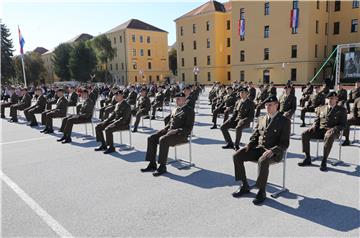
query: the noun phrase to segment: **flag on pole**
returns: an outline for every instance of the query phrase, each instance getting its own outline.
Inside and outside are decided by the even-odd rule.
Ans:
[[[18,27],[19,40],[20,48],[20,52],[22,56],[24,53],[24,49],[25,41],[21,33],[19,26]]]
[[[294,29],[297,29],[299,24],[299,10],[300,9],[296,8],[291,10],[290,21],[290,27]]]

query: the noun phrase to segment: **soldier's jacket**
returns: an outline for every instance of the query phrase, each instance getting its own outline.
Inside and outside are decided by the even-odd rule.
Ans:
[[[135,91],[133,91],[130,93],[129,94],[126,100],[128,104],[133,105],[135,105],[136,104],[137,94]]]
[[[341,106],[337,105],[335,105],[331,111],[328,105],[326,105],[319,107],[316,112],[317,116],[317,117],[313,124],[315,128],[323,129],[327,129],[334,128],[338,131],[339,131],[343,130],[346,124],[347,120],[347,112],[345,108]]]
[[[360,119],[360,97],[356,99],[355,99],[352,111],[353,117],[356,118]]]
[[[164,90],[164,101],[166,102],[170,101],[171,91],[170,90],[172,89],[168,88]]]
[[[113,97],[114,95],[112,91],[110,91],[109,94],[108,94],[106,99],[105,100],[105,104],[109,104],[112,103]]]
[[[259,92],[257,99],[258,103],[259,103],[265,100],[269,95],[267,90],[265,89],[263,89],[263,90]]]
[[[11,95],[10,99],[10,103],[12,104],[14,104],[18,103],[19,99],[19,97],[15,92]]]
[[[68,103],[67,99],[63,96],[61,97],[57,100],[56,106],[54,110],[54,111],[58,112],[61,116],[66,116],[67,112]]]
[[[68,106],[76,106],[76,105],[78,101],[78,94],[76,92],[72,92],[69,96],[68,102]]]
[[[338,99],[339,103],[341,101],[346,101],[347,99],[347,91],[345,89],[341,89],[337,91],[338,97]]]
[[[223,107],[224,106],[228,108],[232,108],[234,107],[236,102],[238,98],[237,99],[237,95],[234,91],[232,94],[227,94],[224,99],[223,103]]]
[[[91,119],[92,117],[95,104],[90,98],[87,98],[81,105],[79,111],[79,117],[82,118],[87,119]]]
[[[285,117],[280,113],[277,113],[268,125],[267,124],[268,115],[263,116],[259,118],[255,131],[250,138],[248,145],[249,148],[259,147],[263,147],[263,148],[272,150],[275,156],[274,161],[280,161],[285,150],[288,148],[290,139],[290,130],[291,124],[290,120]]]
[[[139,97],[138,100],[137,109],[135,110],[139,111],[144,112],[149,112],[151,108],[151,106],[150,99],[146,96],[144,97]]]
[[[158,92],[157,94],[156,92],[155,98],[153,102],[154,103],[162,103],[164,99],[164,95],[163,92]]]
[[[129,125],[131,120],[131,108],[129,104],[124,100],[120,103],[117,103],[114,111],[105,121],[114,121],[116,124],[121,125]]]
[[[282,94],[279,100],[279,112],[283,113],[289,113],[292,115],[295,113],[297,104],[296,102],[296,98],[295,96],[291,94],[288,96],[285,95],[287,94]]]
[[[313,92],[313,85],[308,85],[303,91],[303,95],[305,96],[306,95],[311,95]]]
[[[349,93],[349,101],[351,101],[351,102],[357,98],[359,98],[360,96],[360,87],[358,88],[352,89]]]
[[[320,92],[320,93],[324,94],[325,97],[329,92],[330,91],[328,87],[327,86],[323,88]]]
[[[191,92],[190,94],[187,98],[186,96],[186,104],[190,107],[194,109],[195,108],[196,100]]]
[[[92,101],[96,102],[98,97],[98,92],[96,88],[95,88],[89,93],[89,97]]]
[[[256,89],[253,87],[249,87],[248,90],[249,90],[249,94],[248,98],[252,101],[255,99],[256,95]]]
[[[224,98],[227,94],[225,90],[223,91],[219,91],[216,98],[214,98],[213,103],[215,103],[216,107],[220,106],[222,103],[224,99]]]
[[[40,95],[37,99],[36,104],[35,102],[34,108],[38,108],[42,110],[43,111],[44,111],[46,106],[46,102],[47,102],[45,97],[44,95]]]
[[[191,132],[194,124],[195,114],[194,109],[189,106],[185,104],[185,105],[181,107],[177,107],[170,115],[170,119],[165,128],[165,130],[176,130],[176,134],[184,136],[188,136]]]
[[[255,110],[255,105],[253,101],[248,98],[246,100],[242,101],[241,99],[237,101],[231,119],[232,120],[238,121],[239,124],[240,120],[244,125],[248,125],[253,121]]]
[[[27,93],[22,97],[21,101],[16,104],[19,105],[24,105],[26,107],[30,107],[31,105],[31,101],[32,99],[29,93]]]
[[[324,94],[319,92],[320,93],[314,94],[313,94],[310,96],[309,105],[307,105],[313,108],[316,108],[320,106],[325,104],[325,96]]]
[[[277,94],[277,92],[276,87],[272,86],[273,87],[268,86],[270,87],[267,89],[268,96],[272,95],[276,96]]]
[[[55,104],[58,100],[59,98],[55,92],[55,95],[52,97],[51,98],[47,97],[47,102],[51,104]]]

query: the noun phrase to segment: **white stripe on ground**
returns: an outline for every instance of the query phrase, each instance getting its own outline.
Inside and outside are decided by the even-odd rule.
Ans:
[[[48,225],[55,233],[61,237],[73,237],[71,233],[70,233],[61,225],[50,215],[37,203],[27,194],[14,182],[1,171],[0,172],[1,180],[5,182],[26,204]]]
[[[0,142],[0,145],[3,145],[12,144],[26,142],[39,140],[52,138],[54,137],[40,137],[36,138],[33,138],[21,140],[6,142]]]

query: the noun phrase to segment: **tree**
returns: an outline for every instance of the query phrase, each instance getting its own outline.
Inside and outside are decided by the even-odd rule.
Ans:
[[[105,36],[107,35],[100,35],[89,41],[88,40],[90,46],[94,49],[98,62],[106,65],[108,61],[113,59],[115,56],[115,50],[111,45],[111,41]]]
[[[13,47],[12,39],[10,39],[11,34],[5,24],[1,24],[1,76],[2,83],[7,82],[12,78],[15,77],[15,71],[13,59],[12,60],[14,50]]]
[[[169,55],[169,67],[173,74],[176,75],[177,75],[177,50],[173,48],[173,49],[170,50]]]
[[[71,78],[70,70],[69,68],[69,64],[70,54],[73,48],[70,44],[66,43],[61,44],[55,48],[54,53],[52,60],[54,67],[54,71],[56,75],[60,78],[65,81],[69,81]]]
[[[70,54],[69,65],[70,73],[72,78],[79,81],[84,82],[88,81],[90,78],[90,74],[92,74],[93,73],[96,66],[97,61],[95,53],[92,48],[86,46],[84,42],[78,42],[74,47]]]
[[[34,52],[27,52],[26,54],[14,57],[14,61],[16,74],[17,77],[19,82],[24,82],[23,75],[23,71],[22,66],[21,57],[24,57],[25,72],[26,76],[27,83],[28,85],[33,83],[34,84],[44,83],[45,79],[46,70],[40,55],[38,53]]]

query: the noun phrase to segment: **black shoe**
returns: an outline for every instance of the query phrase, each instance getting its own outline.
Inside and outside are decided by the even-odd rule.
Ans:
[[[144,119],[149,119],[151,117],[149,116],[145,116]]]
[[[149,119],[154,120],[157,118],[154,116],[153,116]]]
[[[157,177],[167,172],[166,166],[164,165],[160,165],[158,169],[157,168],[156,172],[153,173],[153,176]]]
[[[324,171],[323,172],[327,171],[327,165],[326,161],[322,161],[320,168],[320,171]]]
[[[46,126],[44,129],[40,131],[40,133],[44,133],[47,132],[48,128]]]
[[[307,124],[303,123],[299,126],[302,127],[306,127],[306,125]]]
[[[67,137],[63,142],[62,140],[62,144],[71,143],[72,141],[73,140],[69,137]]]
[[[137,129],[135,128],[131,131],[134,133],[138,132],[137,131]]]
[[[54,133],[54,130],[53,129],[49,129],[44,132],[46,134],[50,134]]]
[[[64,136],[59,139],[56,140],[59,142],[63,141],[67,138]]]
[[[103,145],[99,146],[100,147],[93,149],[96,151],[103,151],[107,150],[107,146]]]
[[[30,123],[29,126],[32,127],[37,127],[38,125],[38,123]]]
[[[303,167],[307,166],[311,166],[312,165],[311,160],[311,158],[305,158],[303,161],[298,163],[298,166]]]
[[[253,200],[253,204],[255,205],[259,205],[265,201],[266,197],[266,191],[259,190],[258,194],[257,194],[255,199]]]
[[[228,144],[224,146],[221,147],[224,149],[234,149],[234,145],[232,144]]]
[[[141,168],[141,172],[144,172],[142,173],[147,172],[153,172],[157,170],[157,167],[155,163],[155,165],[149,164],[146,168],[142,169]]]
[[[242,186],[242,187],[237,190],[234,192],[232,194],[233,197],[236,198],[240,197],[246,194],[250,193],[250,189],[247,187]]]
[[[213,125],[210,129],[217,129],[217,125]]]
[[[237,151],[241,148],[239,146],[235,146],[234,149],[236,151]]]
[[[105,154],[109,154],[115,152],[115,147],[112,146],[110,147],[103,152]]]
[[[10,119],[9,122],[17,123],[19,121],[16,119]]]
[[[5,116],[1,116],[2,119],[5,119]]]
[[[350,145],[350,141],[349,140],[345,140],[342,144],[342,146],[349,146]]]

